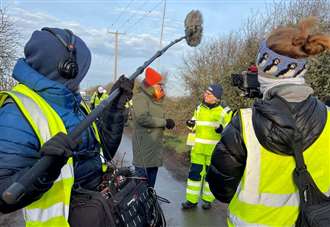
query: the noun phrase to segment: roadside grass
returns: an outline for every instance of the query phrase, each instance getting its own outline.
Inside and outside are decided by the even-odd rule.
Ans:
[[[177,134],[175,135],[168,132],[166,132],[164,136],[164,144],[165,148],[167,148],[171,150],[175,150],[176,153],[182,154],[187,152],[190,148],[190,147],[186,145],[186,135],[184,134]]]

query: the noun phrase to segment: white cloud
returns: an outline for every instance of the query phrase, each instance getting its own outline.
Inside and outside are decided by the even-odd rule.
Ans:
[[[28,39],[28,38],[33,31],[39,29],[44,26],[55,27],[65,27],[74,31],[74,33],[81,37],[95,54],[105,55],[106,54],[112,55],[114,46],[114,35],[107,33],[107,28],[94,28],[86,27],[74,21],[62,21],[56,18],[40,12],[33,13],[21,8],[15,8],[11,9],[11,14],[15,21],[15,23],[18,28],[22,32],[24,40]],[[127,35],[120,36],[119,42],[120,48],[120,54],[124,57],[132,58],[141,57],[149,55],[159,47],[159,37],[156,37],[149,34],[141,33],[143,34]],[[174,27],[166,26],[164,30],[173,32],[177,30]]]
[[[108,29],[104,27],[100,28],[87,27],[73,20],[65,21],[42,12],[32,12],[16,6],[9,9],[9,13],[15,21],[15,25],[22,34],[22,46],[29,39],[33,31],[40,29],[45,26],[52,27],[64,27],[70,29],[84,40],[91,50],[93,54],[92,59],[92,63],[88,74],[81,87],[87,87],[110,82],[112,80],[114,55],[114,35],[107,33]],[[147,59],[154,55],[159,48],[159,35],[156,36],[146,33],[132,35],[120,35],[119,46],[119,75],[122,73],[130,74]],[[161,59],[162,62],[168,64],[169,68],[174,66],[179,60],[174,60],[181,57],[183,52],[187,50],[186,44],[180,43],[176,47],[168,51]],[[169,40],[178,38],[184,33],[182,30],[178,36],[178,29],[179,23],[173,22],[165,27],[163,46],[167,45]],[[148,27],[148,30],[158,30],[153,34],[158,34],[159,27],[153,28]],[[173,71],[167,69],[170,73]]]
[[[119,11],[123,13],[127,13],[137,15],[147,15],[151,17],[158,17],[158,18],[163,14],[159,11],[154,11],[148,10],[144,11],[142,10],[126,9],[126,10],[123,8],[118,8],[117,11]]]

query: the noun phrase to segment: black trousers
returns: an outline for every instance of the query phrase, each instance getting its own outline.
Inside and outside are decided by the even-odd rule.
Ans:
[[[158,171],[158,167],[148,167],[150,168],[137,167],[135,166],[136,175],[140,177],[146,177],[148,180],[148,186],[154,188]]]

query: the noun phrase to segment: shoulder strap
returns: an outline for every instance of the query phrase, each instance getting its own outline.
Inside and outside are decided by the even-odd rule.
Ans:
[[[303,208],[307,205],[317,204],[324,200],[328,200],[327,196],[320,191],[309,172],[308,173],[307,167],[304,160],[302,144],[300,143],[294,143],[294,158],[296,165],[296,167],[293,173],[294,182],[298,188],[300,200],[300,206]],[[297,134],[294,136],[299,136],[298,133],[294,133]]]
[[[296,171],[307,171],[307,169],[302,152],[303,152],[302,148],[302,144],[300,143],[295,143],[294,141],[294,157],[296,164]],[[298,133],[295,133],[295,138],[296,137]]]

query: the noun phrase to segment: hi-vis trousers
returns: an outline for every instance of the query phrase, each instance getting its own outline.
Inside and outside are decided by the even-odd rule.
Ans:
[[[191,153],[191,165],[187,182],[186,196],[186,200],[192,203],[198,203],[200,196],[203,201],[212,202],[213,202],[215,198],[211,192],[209,188],[209,185],[207,181],[206,183],[205,177],[210,164],[211,158],[211,156],[207,155]]]

